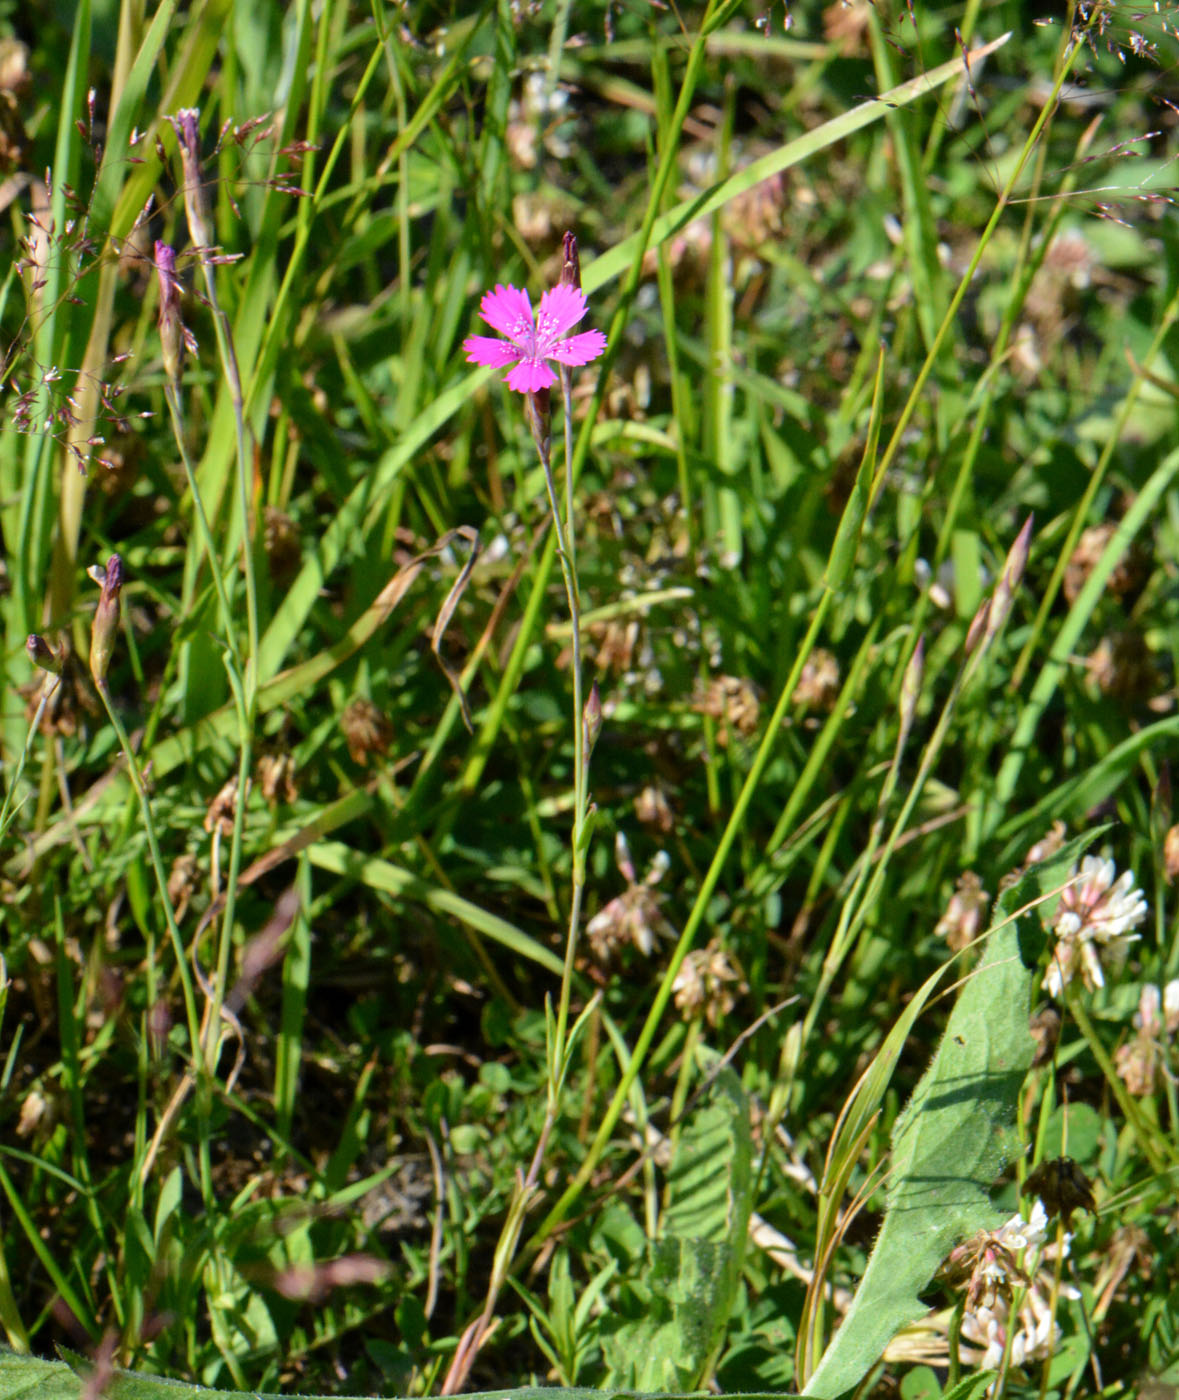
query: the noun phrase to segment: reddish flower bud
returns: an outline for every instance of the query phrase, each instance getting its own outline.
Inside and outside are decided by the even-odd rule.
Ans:
[[[169,118],[177,136],[181,156],[184,185],[183,195],[190,238],[195,247],[204,248],[211,246],[212,240],[208,219],[206,198],[201,175],[201,156],[199,126],[199,110],[186,107]]]
[[[577,240],[575,235],[567,230],[563,236],[563,263],[559,280],[559,284],[570,285],[581,291],[580,263]]]
[[[119,621],[120,609],[120,594],[124,579],[122,561],[118,554],[111,554],[104,570],[99,566],[91,573],[101,584],[102,590],[92,625],[89,665],[93,679],[100,690],[104,687]]]
[[[26,648],[29,658],[33,665],[56,676],[61,676],[63,661],[62,656],[54,651],[46,641],[38,634],[30,634],[27,639]]]
[[[154,258],[159,288],[158,325],[164,369],[173,386],[179,383],[184,358],[185,342],[180,315],[180,285],[176,275],[175,252],[167,243],[156,241]]]
[[[550,390],[546,387],[524,394],[525,418],[538,451],[546,463],[550,461],[551,443],[551,411]]]
[[[44,638],[32,631],[25,646],[29,661],[43,671],[48,671],[50,676],[62,676],[62,659]]]

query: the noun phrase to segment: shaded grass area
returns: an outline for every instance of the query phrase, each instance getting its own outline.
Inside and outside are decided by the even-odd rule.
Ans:
[[[6,974],[1,1321],[14,1347],[90,1349],[114,1335],[120,1363],[239,1389],[437,1392],[493,1292],[463,1383],[621,1384],[616,1333],[650,1302],[650,1258],[687,1109],[728,1050],[751,1106],[756,1222],[718,1346],[694,1379],[733,1389],[783,1389],[847,1305],[884,1210],[891,1127],[945,1027],[946,999],[913,1021],[875,1118],[840,1162],[826,1157],[843,1106],[910,1000],[971,929],[943,913],[969,871],[983,911],[1035,844],[1104,823],[1103,847],[1146,891],[1151,919],[1103,989],[1066,1000],[1021,1093],[1019,1135],[1037,1158],[1069,1153],[1098,1184],[1099,1217],[1077,1217],[1050,1385],[1075,1394],[1174,1370],[1175,1247],[1168,1226],[1177,1137],[1169,1031],[1135,1081],[1117,1071],[1143,1036],[1141,993],[1179,975],[1170,898],[1176,630],[1174,90],[1172,18],[1108,4],[1044,25],[1021,6],[803,6],[782,7],[412,6],[401,12],[327,5],[69,10],[10,49],[5,366],[0,515],[5,552],[2,873]],[[516,397],[462,357],[482,290],[502,281],[539,293],[558,278],[564,229],[576,231],[591,314],[610,350],[573,379],[572,463],[585,677],[601,690],[584,924],[565,984],[577,1039],[545,1017],[560,1001],[574,855],[573,646],[542,473]],[[104,704],[87,667],[97,590],[85,570],[115,550],[127,572]],[[154,240],[176,247],[190,352],[169,413]],[[934,1284],[925,1342],[868,1379],[888,1394],[917,1360],[949,1372],[954,1291]],[[174,113],[199,106],[201,180],[216,258],[195,251]],[[63,673],[38,722],[27,634],[43,634]],[[861,1207],[832,1245],[825,1192],[838,1177]],[[137,753],[158,860],[121,749]],[[1039,1360],[1018,1373],[1006,1356],[1007,1389],[1040,1392]],[[481,545],[446,627],[436,624],[471,555],[465,526]],[[962,53],[1013,33],[964,71]],[[996,1199],[1016,1210],[1012,1166]],[[835,1311],[814,1321],[824,1280]]]

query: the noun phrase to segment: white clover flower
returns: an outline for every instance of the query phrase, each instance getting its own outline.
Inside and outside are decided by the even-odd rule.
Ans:
[[[1013,1252],[1029,1247],[1035,1247],[1043,1244],[1047,1236],[1048,1215],[1042,1201],[1037,1198],[1034,1202],[1031,1212],[1031,1219],[1027,1221],[1018,1213],[1002,1226],[997,1233],[1000,1242]]]
[[[969,1346],[963,1350],[963,1360],[985,1369],[998,1369],[1006,1356],[1013,1367],[1052,1356],[1062,1335],[1054,1320],[1053,1289],[1058,1300],[1080,1297],[1078,1289],[1063,1282],[1056,1286],[1055,1258],[1067,1256],[1072,1235],[1064,1234],[1062,1244],[1045,1244],[1048,1232],[1048,1212],[1040,1200],[1035,1201],[1027,1221],[1017,1213],[995,1231],[983,1232],[951,1255],[949,1266],[970,1271],[960,1335]],[[1013,1319],[1012,1304],[1017,1298],[1020,1302]]]
[[[1052,1300],[1053,1274],[1049,1268],[1038,1273],[1025,1294],[1015,1317],[1008,1354],[1012,1367],[1023,1367],[1027,1362],[1045,1360],[1053,1355],[1060,1341],[1061,1330],[1055,1320]],[[962,1359],[983,1369],[998,1369],[1002,1363],[1012,1322],[1010,1299],[999,1293],[990,1303],[965,1310],[961,1326],[961,1337],[979,1351],[967,1351]],[[1057,1292],[1057,1300],[1080,1298],[1080,1292],[1075,1286],[1061,1282]]]
[[[1134,887],[1134,874],[1128,870],[1118,877],[1112,860],[1086,856],[1074,873],[1082,877],[1061,892],[1054,925],[1057,940],[1042,986],[1054,997],[1058,997],[1079,971],[1089,991],[1105,985],[1099,947],[1115,958],[1124,954],[1125,947],[1138,936],[1130,932],[1145,919],[1148,907],[1142,891]]]
[[[997,1299],[994,1306],[981,1306],[974,1311],[967,1311],[962,1318],[961,1335],[964,1339],[982,1349],[981,1354],[972,1354],[970,1358],[980,1369],[997,1370],[1002,1362],[1006,1339],[1006,1304]],[[1002,1321],[998,1313],[1001,1307],[1003,1315]]]

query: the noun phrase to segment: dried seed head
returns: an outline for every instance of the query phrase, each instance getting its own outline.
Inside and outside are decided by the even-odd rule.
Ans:
[[[674,818],[666,795],[661,788],[653,785],[646,785],[635,798],[635,814],[640,823],[662,835],[669,835],[674,825]]]
[[[935,927],[935,935],[945,938],[952,951],[959,952],[970,944],[978,935],[983,915],[988,905],[990,897],[977,874],[967,870],[960,877],[945,911]]]
[[[1048,1215],[1060,1214],[1066,1230],[1071,1229],[1072,1215],[1079,1208],[1096,1215],[1097,1211],[1091,1183],[1084,1172],[1071,1157],[1064,1156],[1040,1162],[1028,1176],[1024,1186],[1024,1194],[1037,1196]]]
[[[1081,535],[1066,568],[1062,590],[1070,604],[1074,602],[1116,534],[1119,525],[1113,521],[1107,521],[1086,528]],[[1137,538],[1127,546],[1107,579],[1103,593],[1130,605],[1144,587],[1150,572],[1150,554]]]
[[[271,806],[281,803],[292,804],[297,798],[296,767],[293,755],[288,752],[263,754],[258,758],[257,773],[264,800]]]
[[[294,519],[287,513],[274,506],[266,506],[263,513],[263,546],[272,580],[277,582],[289,577],[300,563],[301,557],[300,530]]]
[[[757,730],[760,716],[760,701],[757,690],[750,681],[734,676],[722,675],[715,678],[705,687],[698,681],[691,703],[692,710],[718,720],[717,742],[722,748],[728,745],[730,726],[746,739]]]
[[[1057,820],[1053,824],[1048,833],[1030,847],[1024,858],[1024,867],[1050,859],[1063,846],[1067,830],[1064,821]]]
[[[367,698],[355,697],[346,708],[340,719],[340,726],[353,761],[363,766],[367,764],[369,755],[374,754],[380,757],[388,753],[393,739],[393,726],[386,716]]]
[[[207,810],[203,825],[206,832],[211,833],[218,832],[224,837],[230,837],[233,831],[236,811],[238,790],[238,778],[236,774],[225,782]]]
[[[1148,700],[1161,686],[1162,680],[1146,638],[1135,630],[1125,630],[1105,636],[1086,660],[1087,675],[1107,697],[1130,706]]]
[[[664,896],[656,889],[670,863],[665,852],[657,852],[642,882],[638,882],[625,837],[621,831],[616,835],[615,850],[616,864],[628,887],[624,892],[607,903],[587,924],[586,930],[592,955],[599,965],[606,966],[622,946],[630,942],[645,956],[651,956],[659,939],[674,937],[674,932],[662,909]]]
[[[199,885],[199,866],[195,853],[184,853],[177,857],[170,870],[167,882],[167,895],[172,904],[177,922],[182,921],[192,898]]]
[[[693,950],[687,954],[673,983],[674,1003],[688,1021],[703,1017],[713,1028],[734,1009],[736,998],[748,989],[724,948],[714,939],[703,949]]]
[[[832,652],[819,646],[813,650],[805,662],[793,696],[793,704],[804,710],[816,710],[826,713],[833,708],[839,689],[840,673],[838,660]]]
[[[1037,1067],[1052,1061],[1058,1043],[1062,1020],[1059,1012],[1051,1006],[1046,1006],[1029,1019],[1029,1031],[1036,1043],[1032,1064]]]
[[[37,1133],[43,1133],[53,1126],[57,1118],[56,1107],[53,1102],[37,1089],[32,1089],[25,1097],[22,1103],[16,1130],[18,1137],[29,1137]]]

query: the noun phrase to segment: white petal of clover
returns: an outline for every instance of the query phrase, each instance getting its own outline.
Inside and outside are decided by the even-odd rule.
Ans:
[[[1086,856],[1073,873],[1079,878],[1061,893],[1054,922],[1057,939],[1042,986],[1054,997],[1059,997],[1079,968],[1086,986],[1091,990],[1105,986],[1099,948],[1108,948],[1115,956],[1138,935],[1131,933],[1146,917],[1149,908],[1142,891],[1134,887],[1134,874],[1128,870],[1118,877],[1112,860]]]

